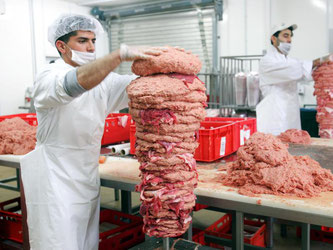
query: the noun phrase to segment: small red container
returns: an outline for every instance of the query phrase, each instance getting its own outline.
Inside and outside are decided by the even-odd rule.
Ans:
[[[244,236],[244,242],[251,245],[263,247],[266,247],[265,240],[265,236],[266,226],[265,222],[254,220],[248,220],[244,219],[244,230],[246,234]],[[211,235],[222,238],[228,239],[232,239],[231,227],[232,217],[230,214],[226,214],[221,218],[206,229],[205,232],[206,234]],[[224,247],[214,243],[209,243],[209,246],[222,249]]]
[[[140,217],[122,213],[122,212],[111,210],[102,210],[100,214],[100,224],[104,222],[117,226],[117,227],[107,231],[100,233],[99,238],[100,239],[99,248],[100,250],[117,249],[127,249],[140,243],[144,241],[145,237],[144,233],[142,231],[143,221]]]
[[[109,114],[105,121],[104,132],[102,139],[102,145],[106,145],[123,141],[128,141],[130,137],[130,131],[131,117],[129,114],[117,113],[111,113],[113,114]],[[124,124],[122,124],[122,119],[127,122]]]
[[[21,243],[23,242],[22,222],[22,218],[21,214],[15,213],[20,210],[21,206],[20,205],[20,199],[19,197],[0,203],[0,239],[10,240]]]
[[[210,162],[231,154],[234,152],[233,145],[233,139],[234,123],[226,121],[226,122],[219,121],[217,122],[205,121],[201,123],[201,127],[199,130],[199,139],[198,137],[199,147],[195,150],[194,158],[198,161]]]
[[[231,154],[234,152],[233,138],[234,130],[235,130],[234,125],[235,123],[231,121],[203,121],[199,130],[199,134],[198,138],[199,146],[195,152],[194,157],[197,161],[201,161],[210,162]],[[135,140],[136,142],[135,133],[135,125],[132,125],[130,130],[131,146],[130,154],[135,154]]]
[[[234,131],[234,135],[233,148],[234,152],[237,151],[240,146],[244,145],[244,143],[250,136],[251,135],[257,131],[256,124],[256,118],[252,118],[248,117],[244,118],[224,117],[207,117],[206,116],[205,121],[213,121],[215,122],[220,121],[224,121],[235,122]]]
[[[24,113],[20,114],[16,114],[3,116],[0,116],[0,122],[4,121],[6,119],[11,119],[17,117],[21,118],[22,119],[28,123],[29,125],[36,126],[38,125],[37,121],[37,117],[35,113]]]

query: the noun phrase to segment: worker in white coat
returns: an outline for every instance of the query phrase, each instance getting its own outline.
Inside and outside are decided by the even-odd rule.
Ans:
[[[311,80],[312,69],[318,66],[325,61],[331,60],[332,56],[329,55],[312,61],[305,61],[293,58],[288,55],[292,45],[293,31],[297,28],[297,24],[291,25],[282,24],[274,27],[271,33],[271,42],[272,46],[270,51],[261,59],[259,68],[260,88],[264,99],[256,106],[257,122],[257,130],[261,132],[277,135],[289,129],[301,129],[299,100],[298,99],[297,83],[302,80]]]
[[[138,59],[143,59],[160,54],[160,48],[141,49],[122,45],[120,49],[100,58],[95,61],[95,40],[103,30],[100,23],[95,19],[87,16],[77,15],[63,15],[50,26],[48,32],[48,39],[59,51],[61,58],[54,63],[49,65],[38,74],[34,87],[33,96],[38,119],[37,142],[36,148],[22,159],[21,163],[22,177],[26,200],[27,210],[27,219],[31,249],[87,250],[98,249],[99,235],[99,215],[100,181],[98,169],[98,163],[105,120],[109,113],[125,108],[128,102],[126,87],[137,76],[133,75],[119,75],[112,72],[122,61],[132,61]]]

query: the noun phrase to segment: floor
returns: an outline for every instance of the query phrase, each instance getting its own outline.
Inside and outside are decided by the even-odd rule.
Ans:
[[[280,235],[280,225],[274,223],[274,245],[273,249],[280,250],[294,250],[301,249],[301,241],[296,235],[296,226],[287,226],[287,237],[283,239]],[[224,215],[221,213],[205,210],[201,210],[194,213],[193,226],[200,229],[204,229],[216,221]],[[120,201],[115,201],[114,197],[114,193],[113,189],[101,187],[101,207],[110,208],[120,210]],[[19,197],[19,193],[15,191],[12,191],[4,189],[0,189],[0,202],[2,202],[14,198]],[[333,250],[333,244],[331,244],[315,241],[311,241],[311,249],[317,250]],[[11,177],[15,175],[15,170],[12,168],[4,167],[0,166],[0,179]],[[140,204],[139,195],[136,193],[132,193],[132,205],[134,206]]]

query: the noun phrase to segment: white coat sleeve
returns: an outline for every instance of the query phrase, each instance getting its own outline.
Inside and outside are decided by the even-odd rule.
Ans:
[[[307,60],[303,60],[305,61],[301,61],[303,70],[303,79],[309,81],[313,80],[312,75],[313,61]]]
[[[259,74],[261,79],[261,83],[263,83],[263,85],[278,84],[286,82],[295,81],[299,81],[303,79],[309,79],[311,76],[312,63],[306,61],[302,61],[295,59],[291,59],[283,61],[278,60],[276,61],[269,58],[264,57],[260,62]]]
[[[38,109],[50,108],[66,104],[72,101],[74,97],[69,96],[66,92],[64,88],[64,83],[66,74],[73,68],[60,69],[60,70],[49,67],[39,74],[34,85],[34,89],[33,94],[35,108]]]
[[[129,101],[128,96],[126,91],[126,87],[130,84],[130,82],[138,77],[139,76],[133,75],[120,75],[116,73],[111,73],[111,77],[108,77],[105,79],[107,84],[109,88],[107,105],[108,105],[107,109],[108,113],[111,113],[125,108],[128,107],[128,103]]]

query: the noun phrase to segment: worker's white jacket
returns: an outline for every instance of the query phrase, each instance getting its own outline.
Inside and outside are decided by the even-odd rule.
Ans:
[[[21,163],[22,177],[26,200],[30,243],[31,249],[38,249],[43,250],[50,249],[69,250],[98,249],[99,208],[100,181],[98,169],[98,161],[105,120],[108,113],[127,107],[128,103],[128,98],[125,90],[127,85],[137,76],[122,76],[112,72],[96,87],[75,98],[67,95],[63,88],[64,78],[67,72],[74,68],[60,59],[53,64],[48,65],[38,76],[34,88],[33,97],[38,119],[37,142],[36,148],[22,159]]]
[[[298,97],[297,84],[300,80],[311,80],[312,61],[304,61],[286,56],[278,52],[276,48],[272,46],[271,50],[261,59],[259,68],[260,88],[264,98],[256,107],[257,119],[257,128],[259,132],[270,133],[277,135],[290,128],[301,129],[300,116],[300,109]]]

